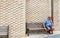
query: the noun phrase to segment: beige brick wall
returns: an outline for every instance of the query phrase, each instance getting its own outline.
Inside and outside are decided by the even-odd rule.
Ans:
[[[25,0],[0,0],[0,24],[5,25],[9,25],[9,38],[24,38],[25,34]]]
[[[60,0],[58,2],[58,27],[57,27],[60,32]],[[57,26],[57,25],[56,24],[56,26]]]
[[[49,16],[51,16],[51,0],[27,0],[26,3],[26,19],[28,23],[35,22],[43,22],[43,20]]]
[[[54,22],[55,30],[60,31],[60,0],[54,0]]]

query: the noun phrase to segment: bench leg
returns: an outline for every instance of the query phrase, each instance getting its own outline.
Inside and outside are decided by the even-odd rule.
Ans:
[[[27,29],[26,32],[29,37],[29,29]]]

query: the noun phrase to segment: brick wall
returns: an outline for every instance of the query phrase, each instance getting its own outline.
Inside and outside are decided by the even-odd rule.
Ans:
[[[56,31],[60,31],[60,0],[54,0],[54,23],[55,29]]]
[[[0,24],[5,25],[9,25],[9,38],[24,38],[25,34],[25,1],[23,0],[0,0]]]
[[[51,16],[51,0],[26,0],[26,19],[28,23],[35,22],[43,22],[43,20],[49,16]]]

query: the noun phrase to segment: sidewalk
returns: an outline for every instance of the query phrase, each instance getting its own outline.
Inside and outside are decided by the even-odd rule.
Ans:
[[[53,34],[31,34],[28,36],[25,37],[27,38],[60,38],[60,31],[54,31]]]

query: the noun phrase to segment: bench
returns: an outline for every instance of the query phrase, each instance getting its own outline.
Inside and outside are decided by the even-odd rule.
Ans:
[[[9,32],[9,26],[0,26],[0,38],[8,38]]]
[[[26,32],[28,35],[29,37],[29,31],[32,30],[40,30],[45,29],[43,23],[26,23]]]

